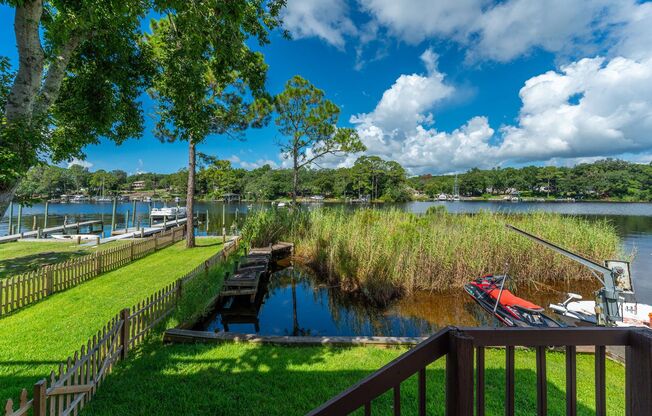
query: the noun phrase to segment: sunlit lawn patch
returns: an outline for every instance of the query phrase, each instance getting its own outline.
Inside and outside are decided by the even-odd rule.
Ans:
[[[405,349],[301,347],[264,346],[247,344],[197,345],[163,345],[153,340],[135,356],[117,366],[83,414],[102,415],[180,414],[189,415],[302,415],[353,384],[401,354]],[[530,415],[536,413],[536,384],[535,353],[519,349],[516,353],[516,415]],[[486,354],[486,399],[488,415],[503,414],[505,350],[487,349]],[[565,414],[565,355],[555,352],[548,352],[548,409],[550,415]],[[577,355],[578,415],[595,415],[593,386],[594,362],[592,355]],[[445,362],[443,358],[429,367],[427,374],[428,414],[444,414],[445,392]],[[607,361],[608,414],[624,414],[624,366]],[[401,385],[402,415],[417,415],[417,379],[412,377]],[[393,415],[391,391],[373,402],[373,415]]]
[[[30,388],[40,378],[44,377],[76,350],[123,308],[132,306],[154,292],[181,277],[222,248],[221,239],[197,239],[198,248],[187,250],[183,241],[69,290],[54,295],[0,320],[0,398],[17,397],[22,387]]]

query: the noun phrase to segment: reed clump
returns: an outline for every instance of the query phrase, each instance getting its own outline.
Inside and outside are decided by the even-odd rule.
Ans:
[[[518,286],[540,283],[553,284],[595,279],[586,268],[507,229],[504,224],[511,224],[600,262],[604,259],[621,256],[619,238],[612,224],[605,220],[590,221],[584,218],[547,213],[512,214],[485,212],[474,214],[450,214],[439,210],[420,215],[394,210],[358,210],[351,212],[324,209],[297,214],[303,216],[300,227],[287,227],[280,235],[295,242],[295,253],[327,279],[345,289],[361,291],[372,299],[382,302],[401,294],[422,290],[445,292],[457,290],[470,280],[485,274],[497,274],[508,271]]]

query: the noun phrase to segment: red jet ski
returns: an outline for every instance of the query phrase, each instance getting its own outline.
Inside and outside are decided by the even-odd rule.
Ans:
[[[504,288],[508,275],[486,275],[475,280],[465,285],[464,288],[469,295],[484,309],[495,317],[506,326],[515,327],[562,327],[566,326],[544,314],[544,308],[514,295],[509,290]]]

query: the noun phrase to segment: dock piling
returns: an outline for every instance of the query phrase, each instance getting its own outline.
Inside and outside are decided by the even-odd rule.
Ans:
[[[32,231],[35,231],[37,227],[37,218],[35,214],[33,217]]]
[[[44,215],[45,215],[44,219],[44,223],[43,228],[47,228],[48,226],[49,205],[49,200],[45,202]]]
[[[13,233],[13,201],[10,201],[9,206],[9,214],[8,231],[8,235],[14,234]]]
[[[135,227],[136,225],[136,216],[137,202],[135,199],[132,204],[132,227]]]
[[[19,203],[18,207],[18,211],[17,226],[18,234],[20,234],[22,229],[22,209],[23,205]]]
[[[117,198],[114,197],[113,200],[112,212],[111,227],[111,235],[115,229],[116,219],[116,212]]]
[[[125,232],[129,231],[128,230],[129,222],[129,216],[130,212],[128,209],[125,213]]]

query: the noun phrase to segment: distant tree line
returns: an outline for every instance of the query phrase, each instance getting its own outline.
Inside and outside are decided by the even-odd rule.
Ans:
[[[106,171],[102,170],[91,172],[86,168],[76,165],[66,168],[49,165],[41,165],[31,169],[23,180],[17,193],[17,199],[24,201],[57,197],[62,194],[115,195],[130,192],[146,192],[153,195],[182,196],[186,194],[188,172],[185,168],[171,174],[145,173],[128,174],[121,170]],[[300,169],[299,197],[318,195],[331,198],[365,198],[387,201],[407,201],[413,196],[409,186],[406,172],[397,162],[384,160],[375,156],[362,156],[349,168],[327,169]],[[251,170],[233,167],[230,161],[201,154],[195,189],[198,196],[205,199],[222,199],[227,194],[239,194],[243,199],[258,200],[269,200],[292,197],[293,188],[293,169],[275,169],[268,165]],[[138,187],[134,187],[134,182],[140,182]]]
[[[496,168],[488,170],[472,169],[458,176],[459,193],[464,196],[487,197],[512,193],[518,193],[522,196],[561,198],[592,199],[610,199],[636,201],[652,201],[652,164],[640,164],[614,159],[606,159],[590,163],[583,163],[572,167],[538,166],[528,166],[520,168]],[[454,186],[455,176],[451,175],[434,176],[430,175],[423,175],[409,179],[410,186],[430,197],[443,193],[451,194]]]
[[[639,164],[618,160],[607,159],[591,163],[585,163],[570,167],[547,167],[497,168],[487,170],[473,169],[457,175],[460,195],[470,197],[490,197],[514,193],[526,196],[549,198],[608,199],[636,201],[652,201],[652,165]],[[385,160],[376,156],[363,156],[358,158],[352,167],[332,169],[300,169],[299,197],[319,195],[329,198],[366,198],[379,201],[398,202],[419,198],[433,198],[442,193],[452,194],[455,182],[455,175],[422,175],[408,178],[406,171],[398,162]],[[67,168],[41,164],[31,169],[21,183],[17,196],[19,200],[53,198],[63,194],[84,193],[90,195],[115,195],[135,191],[134,182],[141,182],[137,191],[162,196],[184,196],[187,190],[187,168],[171,174],[145,173],[128,174],[121,170],[91,172],[77,164]],[[199,197],[205,199],[222,199],[227,194],[237,194],[247,200],[271,200],[291,197],[293,185],[293,169],[276,169],[266,165],[250,170],[233,167],[230,161],[200,154],[195,191]]]

